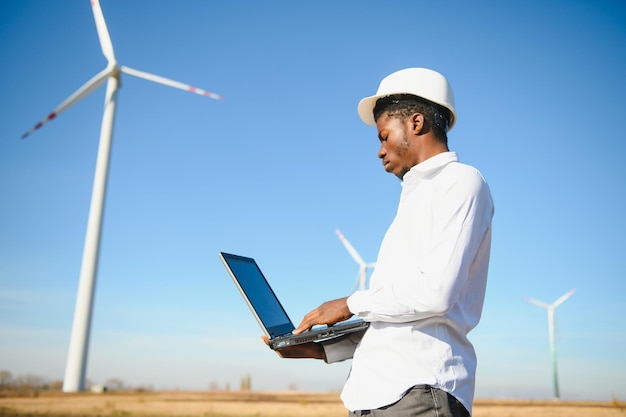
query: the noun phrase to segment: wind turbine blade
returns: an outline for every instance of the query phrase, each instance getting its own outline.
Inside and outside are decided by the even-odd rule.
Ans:
[[[527,297],[523,297],[524,299],[525,300],[540,307],[548,309],[551,307],[549,304]]]
[[[339,230],[340,229],[335,229],[335,231],[341,241],[354,260],[360,265],[366,265],[365,261],[364,261],[358,253],[352,246],[349,242]]]
[[[98,0],[91,0],[91,4],[98,35],[102,51],[109,64],[116,63],[112,43],[110,37],[103,14]]]
[[[576,290],[574,289],[572,289],[562,296],[555,301],[552,305],[553,308],[555,308],[561,304],[573,294]]]
[[[59,105],[45,118],[28,131],[23,134],[21,138],[24,139],[35,131],[42,127],[46,123],[53,119],[69,107],[88,95],[102,85],[103,83],[114,70],[111,66],[107,68],[94,76]]]
[[[218,94],[214,93],[201,89],[176,81],[163,77],[149,73],[133,69],[128,67],[122,66],[121,71],[127,74],[141,78],[168,86],[176,88],[197,94],[205,96],[218,100],[224,100],[224,98]]]

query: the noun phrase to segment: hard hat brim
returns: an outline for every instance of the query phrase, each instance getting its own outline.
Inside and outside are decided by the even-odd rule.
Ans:
[[[397,93],[385,94],[377,95],[366,97],[361,100],[358,105],[358,113],[361,120],[366,124],[372,126],[376,126],[376,122],[373,111],[377,101],[381,98],[389,96],[395,94],[410,94],[412,93],[399,92]],[[451,120],[449,121],[448,132],[452,129],[456,122],[456,113],[454,109],[448,106],[444,106],[450,111],[450,116]]]
[[[362,121],[366,124],[371,126],[375,126],[376,122],[374,118],[373,110],[378,99],[390,95],[389,93],[384,95],[376,95],[364,98],[359,102],[358,107],[358,113]]]

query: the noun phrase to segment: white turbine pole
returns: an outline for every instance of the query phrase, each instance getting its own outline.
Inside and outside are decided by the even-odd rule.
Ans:
[[[559,298],[550,305],[546,303],[530,298],[524,297],[525,300],[536,305],[546,309],[547,311],[550,349],[552,365],[554,397],[556,401],[560,399],[560,392],[558,378],[556,344],[555,329],[555,309],[560,305],[574,293],[576,289],[572,289]]]
[[[104,113],[103,115],[94,181],[82,262],[80,277],[69,349],[63,386],[63,392],[75,392],[85,390],[86,369],[93,303],[99,253],[102,221],[105,202],[108,172],[112,139],[112,135],[119,82],[119,71],[108,78],[106,93]]]

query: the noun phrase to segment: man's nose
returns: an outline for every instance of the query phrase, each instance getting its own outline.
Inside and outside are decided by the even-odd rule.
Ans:
[[[384,142],[382,142],[378,152],[378,156],[381,160],[382,159],[384,158],[386,154],[386,150],[384,144]]]

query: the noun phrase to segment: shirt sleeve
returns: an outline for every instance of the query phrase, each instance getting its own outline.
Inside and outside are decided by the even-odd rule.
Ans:
[[[415,217],[430,213],[429,219],[404,219],[391,233],[389,243],[386,235],[379,256],[381,270],[375,272],[394,276],[382,279],[383,284],[367,290],[354,292],[347,301],[350,312],[368,321],[407,322],[443,315],[450,311],[461,295],[472,297],[468,290],[468,280],[475,262],[485,262],[478,257],[485,256],[488,263],[488,250],[481,250],[481,246],[490,246],[491,220],[493,213],[493,205],[487,184],[477,170],[471,175],[467,175],[442,187],[433,194],[429,211],[408,209]],[[391,254],[384,259],[384,251]],[[429,234],[426,239],[419,234]],[[421,228],[413,225],[422,224]]]
[[[367,329],[360,331],[348,334],[343,337],[338,337],[325,342],[321,342],[325,352],[326,358],[325,362],[330,364],[331,363],[340,362],[352,358],[356,347],[362,338],[366,330]]]

